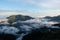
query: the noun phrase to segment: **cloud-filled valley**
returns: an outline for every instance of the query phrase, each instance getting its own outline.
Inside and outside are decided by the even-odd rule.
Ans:
[[[0,0],[0,40],[60,40],[60,0]]]
[[[8,24],[4,23],[6,24],[3,23],[2,25],[0,22],[0,33],[10,34],[15,35],[17,36],[16,40],[22,40],[24,36],[28,34],[33,31],[38,29],[39,30],[41,28],[47,27],[48,28],[53,28],[54,29],[55,28],[60,29],[60,26],[53,26],[54,24],[58,24],[58,22],[50,21],[49,20],[51,19],[47,18],[33,18],[35,19],[30,19],[25,21],[21,21],[21,18],[19,21],[19,19],[15,22],[13,22],[12,24],[6,23]],[[20,16],[21,16],[21,15],[20,14]],[[58,17],[58,16],[57,15],[57,17]],[[47,30],[46,29],[46,31],[47,31]],[[49,29],[49,31],[50,31],[50,30]]]

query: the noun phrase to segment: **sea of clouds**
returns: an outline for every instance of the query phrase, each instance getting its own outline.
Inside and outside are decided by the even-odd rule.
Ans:
[[[19,37],[15,40],[22,40],[23,36],[27,35],[29,33],[33,30],[38,29],[42,27],[46,26],[50,28],[60,28],[56,26],[57,27],[52,26],[52,24],[56,24],[58,22],[52,22],[48,20],[50,19],[42,19],[36,18],[38,19],[32,19],[24,21],[18,21],[16,22],[22,24],[22,25],[18,27],[10,26],[12,27],[8,26],[1,26],[0,29],[0,33],[4,33],[8,34],[19,35]],[[17,33],[20,32],[20,34]],[[19,30],[19,28],[20,28],[20,29]]]

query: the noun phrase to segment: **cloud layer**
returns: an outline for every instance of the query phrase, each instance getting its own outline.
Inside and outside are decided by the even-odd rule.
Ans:
[[[6,16],[13,15],[18,15],[18,14],[31,16],[33,17],[37,17],[46,16],[55,16],[60,15],[60,10],[53,10],[49,11],[51,10],[45,11],[44,11],[32,12],[34,11],[30,12],[26,11],[7,11],[9,10],[5,11],[1,10],[3,11],[0,11],[0,16],[3,15],[8,15]]]
[[[32,16],[47,16],[48,15],[49,16],[60,15],[60,0],[3,0],[2,3],[2,4],[0,8],[1,9],[4,9],[2,11],[0,10],[0,15],[7,15],[20,14]],[[13,10],[19,10],[17,11],[9,11],[10,9]],[[2,5],[5,4],[4,6]],[[6,9],[7,11],[5,11]],[[3,1],[4,1],[4,2],[3,3]],[[9,10],[7,10],[7,9],[8,9]],[[32,15],[33,14],[35,15]]]
[[[7,0],[10,1],[19,2],[23,2],[33,4],[40,7],[50,9],[60,9],[60,0]]]

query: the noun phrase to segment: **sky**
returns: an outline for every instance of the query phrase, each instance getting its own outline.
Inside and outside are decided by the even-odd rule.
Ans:
[[[60,15],[60,0],[0,0],[0,15],[14,15],[18,14],[27,15],[35,17],[46,16],[53,16]]]

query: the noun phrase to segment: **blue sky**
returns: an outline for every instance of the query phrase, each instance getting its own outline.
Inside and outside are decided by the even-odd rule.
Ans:
[[[32,16],[36,17],[35,16],[37,17],[38,16],[51,16],[60,15],[60,0],[0,0],[0,15],[7,15],[20,14]]]

